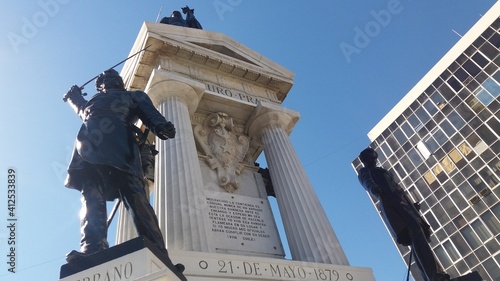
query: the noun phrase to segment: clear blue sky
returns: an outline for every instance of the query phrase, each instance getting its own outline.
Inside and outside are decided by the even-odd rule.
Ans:
[[[144,21],[155,21],[163,4],[162,17],[187,4],[195,10],[195,14],[205,29],[223,33],[296,73],[294,85],[283,105],[301,113],[301,118],[291,135],[291,139],[352,266],[371,267],[378,281],[404,280],[406,268],[363,188],[359,184],[350,163],[369,142],[366,134],[420,79],[461,38],[456,33],[463,34],[494,4],[494,0],[452,0],[430,1],[393,0],[379,1],[344,0],[288,1],[234,0],[187,1],[111,1],[31,0],[27,1],[1,1],[0,8],[3,12],[0,22],[0,79],[2,89],[0,111],[0,280],[57,280],[66,252],[78,248],[80,193],[63,187],[65,172],[75,135],[81,121],[61,98],[72,84],[81,84],[127,56]],[[17,274],[7,272],[7,170],[10,166],[17,170]],[[114,243],[114,230],[109,240]],[[86,90],[93,93],[90,85]]]

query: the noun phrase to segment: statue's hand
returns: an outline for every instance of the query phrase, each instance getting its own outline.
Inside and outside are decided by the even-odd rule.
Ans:
[[[159,129],[158,127],[157,134],[157,135],[160,139],[165,140],[170,138],[170,139],[175,137],[176,131],[174,126],[171,122],[167,122],[167,123],[161,125]]]
[[[82,96],[82,94],[81,90],[77,85],[73,85],[67,93],[63,96],[63,100],[66,101],[70,98],[73,98],[78,96]]]

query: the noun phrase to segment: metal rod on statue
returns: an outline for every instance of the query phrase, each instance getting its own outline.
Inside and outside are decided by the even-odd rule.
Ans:
[[[112,69],[118,66],[128,60],[134,57],[140,53],[144,51],[150,47],[152,45],[149,45],[139,51],[131,55],[125,59],[116,64],[111,67],[106,70],[108,70]],[[97,78],[98,78],[101,73],[100,73],[89,80],[80,86],[80,90],[83,90],[85,86]],[[63,98],[63,101],[67,102],[67,98]],[[86,95],[85,93],[84,95]]]
[[[115,215],[115,214],[119,207],[121,202],[121,199],[118,199],[116,203],[115,203],[111,212],[109,216],[108,215],[107,224],[108,229],[110,225]]]
[[[132,58],[138,54],[142,52],[151,46],[152,45],[149,45],[144,48],[130,56],[118,63],[111,67],[106,70],[108,70],[112,69],[118,66],[128,60]],[[101,74],[99,74],[97,75],[85,83],[81,86],[80,85],[80,89],[82,89],[89,83],[96,79]]]

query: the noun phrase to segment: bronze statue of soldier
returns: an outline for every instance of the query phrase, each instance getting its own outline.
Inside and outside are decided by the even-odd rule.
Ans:
[[[383,168],[376,166],[378,155],[375,150],[368,148],[360,153],[359,157],[364,166],[358,173],[358,179],[362,186],[373,196],[378,199],[381,213],[383,218],[397,243],[407,246],[411,246],[417,265],[428,281],[441,281],[450,280],[450,276],[443,272],[434,255],[428,242],[431,232],[430,227],[427,223],[420,215],[418,211],[419,205],[411,202],[404,192],[394,180],[392,174]]]
[[[64,98],[83,121],[76,138],[74,149],[69,166],[65,186],[80,191],[82,195],[81,230],[80,251],[71,251],[66,258],[68,262],[73,262],[109,247],[107,239],[107,220],[106,201],[111,201],[119,197],[131,215],[138,235],[146,237],[168,258],[167,252],[162,234],[159,228],[157,218],[146,194],[145,187],[145,181],[140,156],[140,150],[137,138],[135,123],[139,118],[150,131],[163,140],[175,137],[175,126],[158,112],[147,95],[141,91],[125,91],[123,80],[114,69],[109,69],[98,76],[96,82],[97,94],[87,101],[83,97],[81,90],[78,86],[74,86],[65,94]]]

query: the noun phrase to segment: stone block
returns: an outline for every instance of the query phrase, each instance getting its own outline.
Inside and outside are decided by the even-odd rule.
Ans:
[[[93,281],[116,280],[129,280],[186,281],[186,278],[172,263],[169,258],[164,255],[147,239],[143,237],[138,237],[121,244],[88,256],[77,261],[73,261],[63,265],[60,270],[60,281]]]

